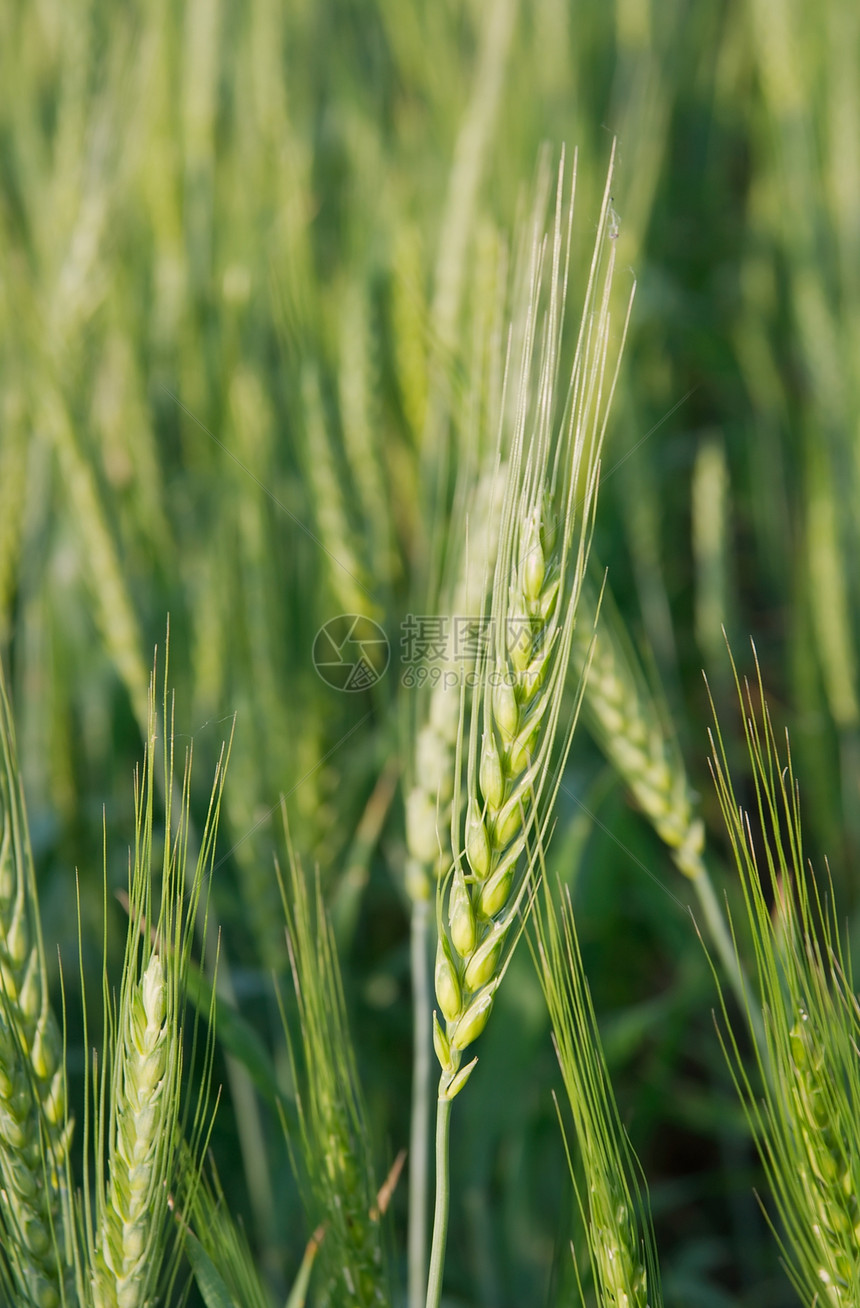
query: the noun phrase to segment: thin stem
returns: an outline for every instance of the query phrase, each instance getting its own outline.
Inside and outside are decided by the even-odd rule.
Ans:
[[[431,987],[428,933],[430,902],[417,900],[413,903],[411,921],[411,964],[414,1036],[409,1179],[408,1242],[408,1308],[423,1308],[427,1271],[427,1202],[430,1118],[431,1038]]]
[[[440,1308],[448,1221],[450,1185],[449,1168],[449,1131],[452,1100],[441,1096],[437,1101],[435,1167],[436,1174],[435,1181],[436,1194],[434,1217],[434,1224],[426,1302],[426,1308]]]
[[[699,871],[691,878],[710,934],[742,1013],[748,1014],[753,1027],[757,1045],[761,1039],[760,1047],[764,1048],[764,1035],[760,1015],[750,1000],[749,983],[742,964],[735,949],[725,917],[714,890],[713,885],[704,862],[698,859]]]

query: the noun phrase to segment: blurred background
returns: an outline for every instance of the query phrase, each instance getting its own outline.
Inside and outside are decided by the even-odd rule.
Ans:
[[[427,602],[451,461],[475,427],[470,384],[541,148],[579,150],[574,242],[588,256],[614,138],[621,277],[639,283],[604,460],[594,548],[661,711],[677,737],[708,833],[706,856],[721,895],[735,896],[708,768],[708,682],[741,774],[735,692],[722,627],[744,672],[753,636],[778,728],[789,725],[810,857],[829,863],[853,933],[860,830],[860,8],[850,1],[527,0],[151,0],[7,0],[0,13],[0,653],[10,673],[49,956],[58,947],[74,997],[76,870],[85,940],[101,942],[103,821],[110,888],[124,884],[154,647],[163,655],[168,613],[178,749],[194,744],[196,804],[204,806],[220,744],[237,718],[212,895],[237,1009],[277,1062],[284,1060],[271,975],[286,973],[286,950],[273,857],[284,858],[279,796],[305,866],[319,868],[335,927],[380,1175],[408,1139],[411,1024],[402,788],[410,740],[398,661],[400,623]],[[761,1179],[714,1031],[714,979],[686,911],[689,887],[597,746],[579,729],[561,796],[553,858],[573,890],[586,965],[623,1116],[649,1182],[668,1303],[783,1305],[793,1298],[753,1190]],[[449,1260],[450,1302],[490,1307],[563,1302],[577,1220],[553,1108],[554,1058],[533,965],[523,950],[513,964],[453,1134],[456,1211]],[[212,1144],[223,1179],[273,1285],[289,1283],[307,1236],[275,1114],[252,1082],[218,1056],[225,1091]],[[319,678],[310,655],[317,629],[341,612],[373,617],[393,645],[390,669],[368,690],[346,695]],[[392,1201],[391,1262],[402,1277],[405,1197]],[[123,910],[108,905],[119,952]],[[68,1002],[72,1049],[79,1005]]]

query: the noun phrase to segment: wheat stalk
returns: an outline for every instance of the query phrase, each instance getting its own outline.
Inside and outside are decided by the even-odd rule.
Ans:
[[[0,738],[2,742],[2,769],[0,773],[0,1221],[7,1264],[23,1302],[42,1308],[55,1308],[70,1291],[71,1273],[65,1237],[70,1227],[68,1169],[68,1152],[71,1129],[66,1110],[66,1090],[62,1040],[50,1004],[25,806],[19,778],[11,716],[3,675],[0,667]]]

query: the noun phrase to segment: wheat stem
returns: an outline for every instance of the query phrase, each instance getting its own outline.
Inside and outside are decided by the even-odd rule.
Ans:
[[[441,1300],[442,1284],[447,1235],[450,1194],[450,1183],[448,1161],[450,1122],[453,1099],[440,1094],[437,1105],[435,1153],[436,1175],[437,1179],[434,1214],[434,1223],[426,1301],[426,1308],[438,1308]]]
[[[411,972],[413,992],[413,1054],[409,1173],[408,1266],[408,1301],[411,1308],[419,1308],[423,1300],[427,1273],[427,1210],[430,1110],[431,1045],[432,1031],[430,1018],[432,989],[430,973],[429,948],[430,906],[427,900],[413,903],[411,919]]]
[[[742,1012],[749,1012],[748,981],[728,928],[725,912],[718,901],[713,884],[703,863],[701,875],[693,876],[692,882],[708,932],[715,946],[725,972]],[[761,1029],[758,1014],[751,1013],[758,1033]]]

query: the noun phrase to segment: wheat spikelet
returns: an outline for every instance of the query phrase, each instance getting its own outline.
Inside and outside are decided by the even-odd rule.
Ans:
[[[65,1232],[68,1228],[68,1149],[71,1127],[66,1115],[65,1076],[61,1037],[50,1005],[24,802],[20,787],[9,706],[0,669],[0,735],[2,739],[2,771],[0,775],[0,1224],[7,1264],[23,1302],[43,1308],[54,1308],[69,1290],[71,1273],[66,1267]]]
[[[647,1271],[637,1242],[637,1234],[633,1225],[625,1191],[615,1173],[601,1175],[602,1184],[593,1184],[590,1193],[590,1243],[596,1281],[600,1287],[602,1304],[609,1308],[649,1308]]]

